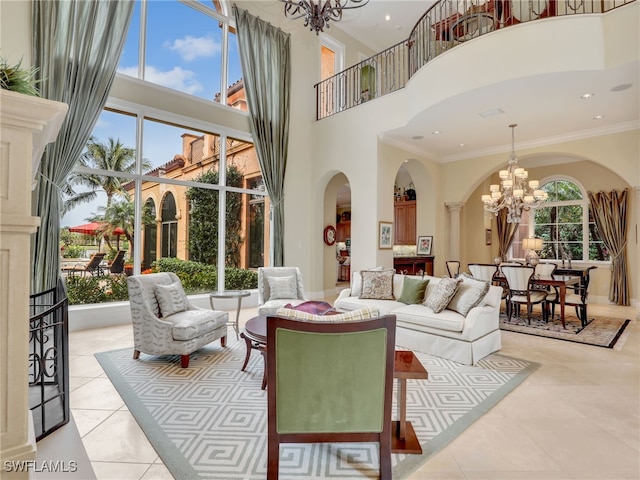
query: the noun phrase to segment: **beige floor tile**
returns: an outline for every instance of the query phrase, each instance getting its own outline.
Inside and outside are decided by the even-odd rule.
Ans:
[[[129,412],[117,411],[89,433],[82,438],[91,462],[142,463],[154,463],[158,456],[143,432]]]
[[[122,399],[113,385],[107,378],[96,378],[71,392],[70,400],[71,408],[76,409],[118,410],[124,403]]]
[[[96,377],[104,372],[96,358],[92,355],[82,355],[78,356],[70,357],[69,366],[69,373],[71,377]]]
[[[73,391],[94,379],[96,377],[76,377],[70,376],[69,380],[70,384],[70,387],[69,391]]]
[[[115,412],[112,410],[87,410],[74,408],[73,413],[78,431],[80,436],[84,436]]]
[[[154,477],[145,477],[145,475],[151,467],[149,464],[137,463],[98,462],[92,462],[92,464],[97,480],[138,480],[144,478],[150,479]]]
[[[141,476],[141,480],[173,480],[174,478],[168,469],[162,464],[153,463],[142,478]]]

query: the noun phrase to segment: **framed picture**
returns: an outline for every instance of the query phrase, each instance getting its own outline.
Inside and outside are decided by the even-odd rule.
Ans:
[[[491,245],[492,243],[492,230],[490,229],[485,229],[485,245]]]
[[[417,243],[417,255],[431,255],[432,248],[433,236],[419,236]]]
[[[392,236],[393,232],[393,222],[384,222],[380,221],[379,224],[379,232],[378,249],[391,249],[393,244]]]

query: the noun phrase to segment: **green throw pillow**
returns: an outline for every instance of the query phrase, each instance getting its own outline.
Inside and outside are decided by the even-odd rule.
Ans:
[[[406,277],[404,279],[401,296],[397,301],[407,304],[419,304],[423,302],[425,293],[429,279],[421,279]]]

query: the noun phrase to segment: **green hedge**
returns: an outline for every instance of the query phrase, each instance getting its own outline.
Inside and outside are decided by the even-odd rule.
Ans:
[[[107,274],[98,276],[66,276],[67,293],[70,305],[101,303],[116,301],[128,301],[126,274]],[[144,273],[167,272],[173,272],[179,277],[186,293],[191,294],[209,292],[217,290],[217,273],[216,266],[170,258],[163,258],[153,263],[152,268]],[[225,288],[229,290],[257,288],[257,271],[226,267],[225,272]]]

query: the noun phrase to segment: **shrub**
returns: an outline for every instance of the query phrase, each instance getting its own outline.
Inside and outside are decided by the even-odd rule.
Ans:
[[[163,258],[156,261],[151,265],[154,272],[174,272],[180,279],[184,288],[187,293],[199,293],[217,290],[217,267],[213,265],[173,258]],[[254,271],[230,267],[225,267],[225,288],[230,290],[237,289],[252,289],[257,288],[257,272]]]
[[[121,275],[84,276],[70,276],[66,277],[67,296],[71,305],[99,303],[128,300],[128,293],[126,281],[126,275]]]
[[[75,245],[68,245],[64,247],[63,253],[63,257],[66,258],[81,258],[84,252],[84,248],[83,246]]]

